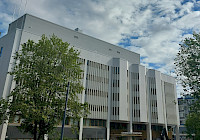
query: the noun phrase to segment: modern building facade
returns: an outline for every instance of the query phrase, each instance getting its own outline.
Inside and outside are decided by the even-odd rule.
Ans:
[[[185,126],[186,121],[188,114],[189,116],[190,111],[190,107],[194,102],[195,104],[196,99],[195,99],[189,95],[185,95],[180,98],[178,98],[179,115],[180,119],[179,117],[180,121],[180,125],[179,129],[180,133],[179,136],[180,134],[180,140],[190,140],[190,138],[187,138],[187,134],[186,132],[187,130]]]
[[[175,79],[173,77],[163,74],[156,70],[146,68],[140,64],[140,55],[125,49],[86,35],[77,30],[75,31],[55,24],[33,16],[26,14],[9,25],[8,33],[4,36],[0,38],[0,46],[1,50],[0,61],[0,96],[4,98],[7,96],[15,85],[11,76],[7,72],[12,69],[14,60],[12,56],[20,49],[20,45],[30,39],[36,41],[40,39],[43,33],[47,36],[54,34],[64,41],[68,42],[78,50],[80,51],[80,59],[83,63],[82,67],[84,71],[83,85],[85,89],[79,97],[81,102],[88,102],[91,114],[86,118],[80,119],[79,135],[71,134],[70,127],[70,120],[66,120],[65,135],[72,138],[87,139],[132,139],[153,140],[160,137],[162,129],[167,128],[169,138],[172,139],[172,128],[178,130],[179,122],[178,107],[177,100]],[[10,123],[2,126],[1,139],[7,135],[10,138],[23,138],[15,127],[21,121],[16,119],[15,123]],[[26,138],[31,138],[27,134]],[[11,133],[16,130],[15,134]]]
[[[195,103],[196,99],[195,99],[189,95],[186,95],[180,98],[178,98],[179,115],[180,119],[180,125],[185,125],[186,120],[187,116],[188,114],[189,116],[190,110],[191,105]]]

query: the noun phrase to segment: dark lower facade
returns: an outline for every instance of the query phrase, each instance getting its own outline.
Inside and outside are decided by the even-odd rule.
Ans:
[[[83,128],[83,139],[88,140],[95,139],[102,140],[106,139],[106,128],[98,128],[92,127],[90,128]],[[19,140],[17,139],[24,140],[32,140],[33,138],[33,136],[29,134],[25,133],[22,133],[17,127],[19,126],[8,126],[7,132],[7,136],[6,134],[8,140]],[[72,128],[67,126],[67,127],[64,128],[64,138],[77,139],[79,139],[79,135],[77,134],[73,134],[71,129]],[[61,131],[61,127],[58,127],[52,135],[50,135],[48,139],[51,140],[59,139],[59,138]]]
[[[132,132],[130,132],[129,127],[129,123],[125,122],[110,122],[110,139],[113,140],[131,140],[129,139],[136,140],[147,140],[148,138],[147,134],[148,136],[147,124],[143,123],[133,123],[133,128]],[[95,120],[90,121],[89,126],[83,126],[83,132],[82,139],[87,140],[106,140],[107,138],[107,129],[104,125],[103,121]],[[32,140],[33,136],[29,134],[25,133],[23,133],[19,130],[15,124],[12,124],[8,125],[7,133],[6,135],[8,140]],[[161,138],[162,129],[165,127],[161,125],[157,125],[153,124],[155,125],[151,125],[152,137],[153,140],[155,139],[156,140]],[[66,125],[64,129],[64,138],[73,139],[79,139],[79,133],[73,133],[71,129],[70,125]],[[54,132],[50,135],[48,137],[49,140],[55,140],[60,138],[61,128],[62,127],[57,127]],[[171,131],[169,126],[168,131],[169,140],[170,139],[172,140],[172,136],[170,135]],[[86,122],[88,121],[83,121]],[[83,123],[86,124],[88,123]]]

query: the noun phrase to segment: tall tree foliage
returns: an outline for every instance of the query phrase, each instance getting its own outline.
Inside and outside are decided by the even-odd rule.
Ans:
[[[68,107],[67,116],[73,118],[74,122],[78,120],[80,117],[84,117],[87,113],[87,104],[81,104],[78,99],[77,93],[81,93],[83,89],[82,85],[81,80],[82,71],[80,67],[81,63],[78,62],[79,51],[75,51],[73,47],[69,47],[69,43],[65,42],[53,35],[48,39],[44,34],[36,44],[34,41],[30,40],[22,45],[21,51],[18,51],[15,56],[16,62],[15,66],[13,70],[10,74],[14,76],[14,80],[16,81],[16,86],[9,96],[12,100],[1,99],[0,115],[2,120],[8,119],[9,115],[10,120],[18,114],[22,120],[20,128],[25,132],[29,132],[34,135],[34,140],[38,139],[42,139],[44,135],[52,132],[55,126],[61,122],[63,115],[65,104],[65,96],[68,82],[70,82],[70,86],[68,102]]]
[[[186,123],[185,125],[187,129],[188,136],[192,138],[193,137],[196,139],[194,140],[199,140],[200,138],[200,127],[199,129],[200,125],[200,113],[198,112],[191,112],[187,117]]]
[[[195,132],[200,132],[200,125],[197,126],[199,127],[194,127],[193,125],[193,121],[190,120],[195,120],[200,122],[200,118],[199,114],[200,108],[200,34],[194,33],[192,38],[185,38],[185,40],[180,45],[180,49],[175,59],[176,68],[176,72],[178,77],[178,80],[180,80],[184,89],[184,91],[190,93],[196,100],[196,101],[191,107],[191,113],[188,117],[188,120],[186,121],[186,125],[188,132],[189,135],[191,136],[192,133],[196,134],[195,139],[200,139],[200,134]],[[195,123],[198,124],[200,123]]]

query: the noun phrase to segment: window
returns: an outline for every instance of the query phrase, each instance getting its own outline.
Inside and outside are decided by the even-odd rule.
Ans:
[[[83,125],[86,126],[100,126],[103,127],[101,126],[105,127],[106,125],[106,121],[105,120],[97,119],[84,119],[83,121]]]
[[[3,50],[3,47],[1,47],[0,52],[0,58]]]
[[[95,126],[95,120],[91,120],[91,126]]]

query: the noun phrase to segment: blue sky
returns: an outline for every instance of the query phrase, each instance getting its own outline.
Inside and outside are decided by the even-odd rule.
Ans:
[[[174,59],[178,51],[180,42],[187,37],[191,37],[193,31],[198,32],[200,31],[200,1],[194,0],[124,0],[122,1],[116,0],[54,0],[0,0],[0,31],[4,35],[6,34],[9,24],[15,19],[21,16],[25,13],[28,13],[66,27],[73,29],[79,27],[86,34],[125,48],[138,53],[141,55],[141,64],[146,66],[148,68],[153,68],[170,75],[175,76],[175,74],[171,72],[174,71]],[[181,92],[181,86],[177,86],[178,94]]]

